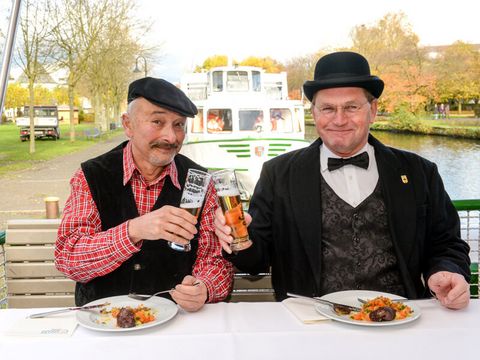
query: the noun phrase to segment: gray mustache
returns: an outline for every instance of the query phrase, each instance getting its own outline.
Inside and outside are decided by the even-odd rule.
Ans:
[[[161,143],[157,142],[150,144],[151,148],[157,148],[170,150],[173,149],[177,149],[178,147],[178,145],[174,143],[171,143],[173,144],[163,142]]]

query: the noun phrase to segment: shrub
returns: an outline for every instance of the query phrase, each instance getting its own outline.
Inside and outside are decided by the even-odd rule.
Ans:
[[[399,130],[427,133],[428,131],[427,126],[423,125],[419,118],[418,118],[412,113],[408,110],[406,105],[402,105],[395,109],[395,110],[391,116],[391,120],[393,125]]]

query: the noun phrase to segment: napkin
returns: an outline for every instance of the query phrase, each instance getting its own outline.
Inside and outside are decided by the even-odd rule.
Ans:
[[[315,309],[313,302],[308,300],[296,298],[287,298],[281,302],[285,307],[297,317],[297,319],[306,324],[311,324],[326,320],[329,318],[319,314]]]
[[[57,315],[49,317],[32,319],[31,318],[19,319],[3,334],[13,336],[29,336],[52,337],[68,337],[72,335],[75,330],[77,325],[77,321],[74,313],[69,313],[67,314]]]

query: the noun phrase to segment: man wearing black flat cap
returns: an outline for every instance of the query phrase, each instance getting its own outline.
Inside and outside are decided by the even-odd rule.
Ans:
[[[252,221],[248,229],[253,245],[244,251],[231,255],[229,230],[220,211],[216,211],[216,232],[224,250],[224,254],[238,269],[255,274],[271,266],[273,286],[278,300],[284,299],[287,292],[316,296],[343,290],[376,290],[415,299],[435,295],[444,306],[454,309],[466,307],[469,301],[469,246],[460,237],[460,228],[458,215],[444,188],[435,164],[414,154],[385,146],[369,134],[369,125],[374,122],[377,111],[377,100],[385,87],[383,81],[370,73],[369,63],[362,55],[352,52],[337,52],[322,57],[316,64],[314,80],[304,82],[304,93],[309,100],[319,139],[308,147],[275,158],[265,163],[251,201],[249,211]]]
[[[188,168],[207,170],[179,153],[185,136],[187,118],[197,114],[197,108],[180,89],[165,80],[148,77],[131,82],[128,91],[128,109],[122,118],[125,134],[130,139],[101,156],[84,162],[71,180],[71,194],[66,203],[56,243],[55,256],[56,267],[76,282],[75,300],[77,305],[83,305],[94,300],[131,293],[149,294],[168,289],[173,289],[168,295],[187,311],[197,311],[207,302],[216,302],[224,299],[231,289],[233,277],[232,265],[221,256],[221,248],[213,231],[213,219],[218,200],[211,183],[198,219],[179,206]],[[183,245],[190,241],[192,250],[188,252],[176,252],[168,246],[167,241]]]

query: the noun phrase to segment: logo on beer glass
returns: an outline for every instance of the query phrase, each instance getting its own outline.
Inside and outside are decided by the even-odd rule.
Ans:
[[[222,210],[224,214],[226,223],[232,230],[231,236],[234,238],[231,247],[232,251],[239,251],[248,248],[252,243],[249,237],[246,224],[241,201],[239,188],[234,170],[230,169],[218,171],[212,174],[212,177]]]
[[[203,171],[195,169],[189,169],[187,175],[180,203],[180,208],[184,209],[194,216],[198,217],[211,179],[211,175]],[[187,252],[191,250],[191,244],[182,245],[171,242],[167,244],[174,250]]]

